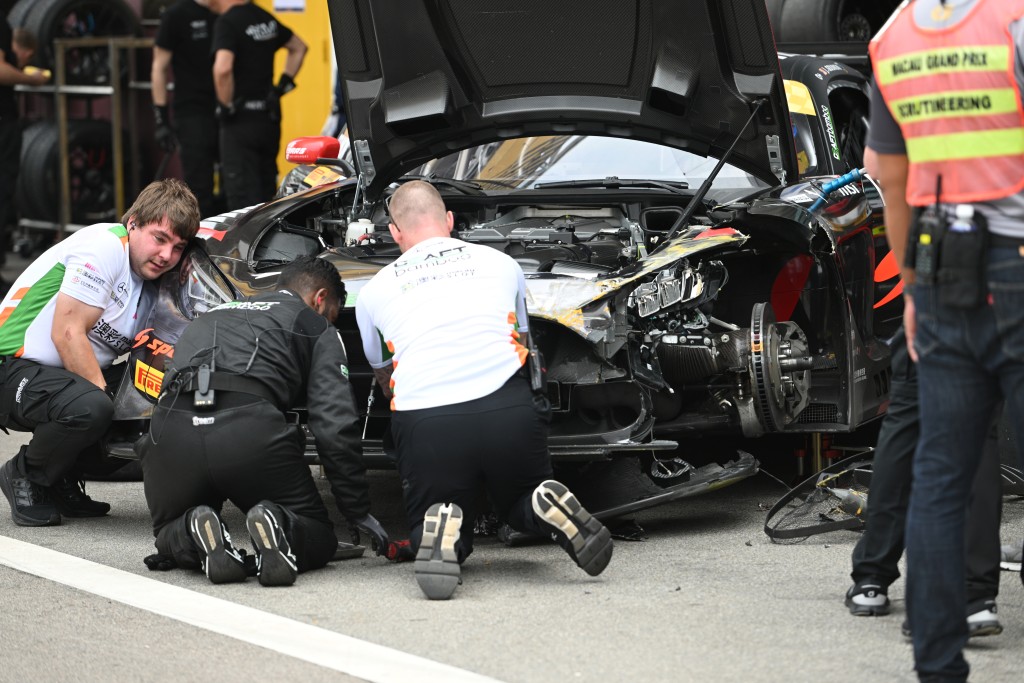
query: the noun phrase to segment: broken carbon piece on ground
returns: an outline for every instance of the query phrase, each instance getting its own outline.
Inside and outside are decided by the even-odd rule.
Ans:
[[[871,468],[870,451],[852,454],[803,481],[784,495],[769,511],[764,526],[765,533],[775,542],[786,540],[798,542],[810,536],[837,530],[862,530],[865,524]]]

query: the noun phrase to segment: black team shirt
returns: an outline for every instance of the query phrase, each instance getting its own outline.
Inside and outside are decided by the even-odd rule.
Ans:
[[[274,54],[292,38],[292,31],[280,23],[268,12],[250,3],[234,6],[218,18],[215,24],[213,43],[213,54],[222,49],[234,52],[234,98],[248,101],[266,99],[273,85],[273,73]]]
[[[212,75],[213,59],[211,51],[213,28],[216,17],[210,10],[197,4],[194,0],[180,0],[163,12],[155,42],[156,46],[172,52],[171,64],[174,75],[174,87],[173,106],[176,115],[212,115],[216,106],[215,94]]]

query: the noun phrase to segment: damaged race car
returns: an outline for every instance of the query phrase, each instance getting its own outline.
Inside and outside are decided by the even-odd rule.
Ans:
[[[223,302],[274,288],[283,263],[314,253],[337,265],[349,297],[338,323],[349,354],[352,386],[364,411],[364,449],[369,466],[389,466],[389,413],[362,352],[353,307],[363,284],[400,253],[388,234],[387,198],[406,179],[425,179],[439,189],[455,218],[454,237],[502,250],[517,259],[526,274],[531,332],[544,358],[553,413],[549,445],[560,478],[567,479],[588,508],[607,518],[717,488],[755,474],[759,463],[747,453],[694,467],[676,445],[681,437],[852,432],[885,411],[890,353],[878,336],[899,317],[897,296],[876,306],[894,287],[878,280],[880,201],[856,170],[831,188],[825,184],[855,166],[833,152],[847,135],[857,135],[856,106],[832,113],[831,93],[864,94],[863,76],[840,69],[817,71],[793,57],[794,81],[784,80],[762,0],[725,0],[694,5],[662,0],[598,0],[584,20],[569,2],[530,3],[521,13],[489,0],[328,0],[351,140],[352,167],[338,159],[338,140],[306,137],[289,145],[292,162],[345,169],[331,181],[265,204],[203,220],[199,243],[160,284],[158,301],[129,358],[129,368],[115,401],[117,429],[110,454],[132,458],[132,442],[144,433],[175,341],[190,319]],[[786,94],[802,98],[792,122]],[[831,90],[817,72],[836,79]]]

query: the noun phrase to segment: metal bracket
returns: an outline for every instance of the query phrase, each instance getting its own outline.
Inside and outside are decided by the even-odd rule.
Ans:
[[[354,156],[359,172],[359,184],[365,190],[374,179],[376,174],[375,169],[367,140],[355,140],[353,144]]]
[[[786,185],[786,174],[782,162],[780,139],[778,135],[766,135],[765,138],[766,149],[768,154],[770,166],[773,173],[779,180],[782,185]]]

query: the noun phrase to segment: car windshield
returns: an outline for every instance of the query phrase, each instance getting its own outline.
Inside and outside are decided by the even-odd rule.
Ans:
[[[487,190],[524,189],[547,183],[599,181],[612,176],[622,180],[648,180],[685,182],[692,188],[699,186],[714,169],[717,160],[657,144],[630,139],[592,136],[541,136],[507,140],[474,147],[431,161],[412,173],[420,175],[474,181]],[[767,186],[764,182],[727,163],[712,184],[716,188],[758,188]]]

